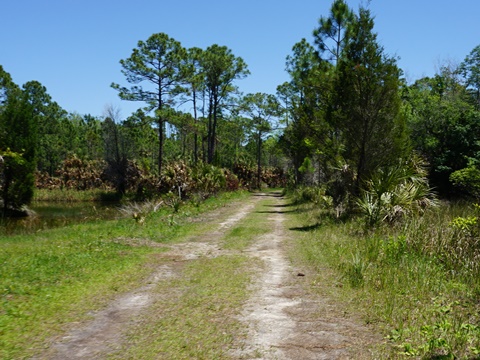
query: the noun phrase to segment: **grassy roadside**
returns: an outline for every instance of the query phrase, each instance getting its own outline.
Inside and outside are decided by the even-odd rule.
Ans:
[[[301,261],[313,268],[317,275],[312,284],[317,291],[326,295],[350,313],[360,316],[365,323],[384,336],[384,340],[373,352],[372,358],[387,359],[417,358],[422,359],[480,359],[479,283],[478,278],[466,276],[461,268],[454,271],[439,250],[440,245],[446,247],[447,224],[451,222],[458,210],[440,209],[398,229],[383,229],[368,233],[364,232],[361,223],[353,220],[343,222],[334,220],[327,212],[310,203],[290,208],[295,210],[289,218],[289,227],[299,230],[295,250],[296,261]],[[447,251],[447,256],[454,251]]]
[[[142,226],[132,218],[111,221],[95,222],[44,231],[35,234],[6,237],[0,237],[0,324],[0,359],[26,358],[41,350],[46,340],[57,334],[61,333],[66,323],[84,320],[86,311],[99,308],[120,292],[132,287],[141,278],[145,276],[151,271],[148,265],[152,260],[151,255],[162,251],[160,247],[149,246],[154,242],[163,243],[179,241],[189,234],[207,229],[209,223],[190,221],[196,216],[224,205],[229,202],[245,198],[247,193],[228,193],[215,198],[210,198],[206,202],[185,205],[181,207],[177,213],[172,213],[172,209],[165,209],[147,215]]]

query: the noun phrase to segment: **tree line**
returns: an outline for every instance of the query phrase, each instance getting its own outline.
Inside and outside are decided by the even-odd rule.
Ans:
[[[152,183],[161,178],[165,169],[164,162],[182,161],[192,165],[205,164],[234,169],[248,187],[257,186],[261,180],[261,166],[278,165],[274,136],[269,132],[280,112],[275,96],[261,93],[241,95],[235,82],[250,74],[242,58],[236,56],[225,46],[213,45],[204,50],[199,48],[185,49],[175,40],[162,33],[154,34],[145,41],[139,41],[131,56],[120,61],[125,80],[133,86],[125,88],[113,82],[112,87],[117,90],[121,99],[142,102],[146,105],[123,120],[119,109],[108,105],[101,117],[68,113],[52,100],[44,86],[35,81],[25,84],[23,89],[14,84],[9,74],[1,68],[0,75],[3,96],[0,111],[2,134],[2,157],[4,161],[2,171],[3,208],[17,208],[32,199],[35,170],[39,179],[48,179],[48,184],[59,183],[47,178],[62,175],[65,185],[78,177],[78,168],[91,173],[75,186],[81,189],[98,183],[97,179],[104,175],[119,193],[125,193],[130,182],[139,178],[139,171],[150,177]],[[277,180],[281,173],[266,169],[263,173],[268,178]],[[10,165],[15,158],[25,166],[16,170]],[[95,168],[100,165],[105,168],[100,174]],[[30,173],[28,180],[22,175],[21,171]],[[15,199],[8,194],[25,194]]]
[[[313,43],[303,39],[293,46],[292,53],[287,59],[287,69],[291,80],[278,87],[278,97],[288,112],[288,125],[279,140],[279,145],[292,161],[296,183],[314,182],[321,185],[339,211],[362,208],[374,219],[378,219],[380,209],[399,209],[399,202],[408,198],[419,204],[433,191],[444,197],[463,195],[478,196],[480,187],[478,166],[480,125],[480,46],[475,47],[460,65],[450,64],[443,65],[435,76],[422,78],[408,85],[397,63],[397,58],[388,55],[378,41],[374,28],[374,19],[368,8],[362,7],[355,13],[344,0],[334,0],[327,16],[322,16],[313,32]]]
[[[328,15],[320,17],[311,42],[304,39],[295,44],[286,60],[286,68],[291,80],[278,86],[276,94],[241,94],[237,83],[249,75],[248,65],[228,47],[215,44],[204,49],[183,47],[180,42],[163,33],[157,33],[138,43],[129,56],[119,61],[127,87],[115,81],[112,85],[122,100],[143,102],[144,106],[123,119],[118,109],[108,105],[102,117],[69,113],[58,105],[39,82],[31,81],[20,87],[13,82],[10,75],[0,66],[0,188],[3,208],[20,206],[31,201],[36,175],[55,177],[73,158],[85,162],[102,162],[105,174],[120,194],[126,191],[133,169],[160,178],[168,163],[179,159],[192,166],[204,164],[233,169],[239,174],[248,172],[258,186],[262,182],[262,167],[276,166],[289,176],[290,185],[315,184],[323,186],[338,208],[347,209],[355,205],[353,200],[372,192],[374,182],[400,168],[397,184],[409,174],[424,174],[439,195],[465,194],[477,197],[480,193],[479,147],[480,93],[480,46],[475,47],[460,65],[447,64],[433,77],[426,77],[407,84],[395,57],[389,56],[378,42],[374,27],[374,19],[367,7],[354,12],[344,0],[334,0]]]

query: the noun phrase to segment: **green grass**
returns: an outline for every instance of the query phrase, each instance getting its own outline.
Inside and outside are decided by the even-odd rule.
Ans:
[[[247,289],[251,278],[252,261],[243,256],[221,256],[213,259],[205,258],[191,262],[186,266],[181,277],[160,283],[156,290],[162,294],[162,299],[153,305],[150,309],[148,318],[140,322],[141,325],[129,334],[129,343],[127,348],[112,357],[122,359],[153,359],[157,358],[172,359],[213,359],[226,358],[228,351],[233,345],[235,340],[244,335],[242,324],[234,317],[239,314],[242,304],[248,297]]]
[[[223,248],[234,250],[243,250],[249,246],[255,238],[264,234],[268,233],[270,229],[267,223],[268,210],[269,210],[268,206],[272,201],[263,201],[256,206],[256,207],[253,211],[233,227],[226,235],[223,240]]]
[[[91,190],[84,190],[80,191],[71,189],[35,189],[34,197],[33,201],[64,201],[68,202],[77,201],[118,201],[119,199],[113,191],[107,192],[109,191],[95,189]]]
[[[148,255],[161,251],[158,247],[147,247],[149,241],[166,243],[180,241],[191,232],[208,230],[208,224],[189,221],[193,217],[222,206],[228,202],[247,197],[246,193],[228,193],[215,198],[211,198],[201,204],[185,204],[178,213],[173,214],[171,209],[167,208],[147,215],[142,226],[132,218],[110,221],[99,221],[43,231],[30,235],[0,236],[0,358],[5,359],[25,358],[39,352],[46,340],[61,332],[67,323],[84,319],[87,309],[91,310],[103,306],[118,293],[132,287],[141,278],[148,275],[151,270],[148,265],[153,259]]]
[[[377,358],[401,359],[410,357],[428,359],[450,358],[463,359],[480,359],[480,322],[478,318],[480,294],[479,275],[475,267],[466,267],[477,255],[471,242],[476,240],[452,234],[450,223],[454,217],[470,213],[464,207],[443,205],[436,211],[406,223],[401,227],[380,229],[375,232],[364,233],[361,219],[337,222],[316,206],[304,203],[290,220],[290,227],[299,229],[296,250],[297,257],[317,271],[316,283],[321,285],[320,290],[355,313],[360,314],[365,322],[384,335],[386,341],[377,348]],[[463,251],[468,246],[469,252]]]
[[[124,285],[146,274],[141,265],[152,250],[146,247],[133,247],[111,241],[107,235],[98,229],[93,229],[88,226],[77,226],[67,229],[46,232],[36,238],[28,237],[16,237],[8,241],[1,239],[0,266],[0,358],[6,359],[23,357],[32,354],[42,341],[61,329],[62,324],[80,316],[86,308],[92,306],[98,298],[123,290]]]

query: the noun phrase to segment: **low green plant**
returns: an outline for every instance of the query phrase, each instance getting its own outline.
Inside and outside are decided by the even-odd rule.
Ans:
[[[458,232],[466,236],[470,237],[475,238],[480,236],[480,225],[479,221],[480,209],[480,205],[476,204],[473,204],[474,215],[469,216],[465,217],[455,217],[451,222],[451,226]]]
[[[351,260],[346,264],[344,271],[344,277],[350,285],[351,287],[356,288],[364,286],[365,275],[366,270],[367,271],[369,264],[363,257],[359,252],[355,252],[352,256]]]
[[[158,211],[164,203],[164,201],[155,201],[149,200],[151,201],[139,202],[133,202],[127,203],[123,205],[118,210],[127,217],[131,217],[135,220],[137,224],[142,225],[144,224],[146,219],[150,214]]]
[[[459,301],[449,302],[441,298],[436,297],[432,299],[431,307],[428,310],[428,315],[425,320],[424,324],[420,326],[419,334],[421,339],[416,345],[406,340],[406,335],[410,335],[417,329],[412,329],[404,330],[402,335],[395,340],[405,340],[398,347],[400,354],[410,355],[408,356],[420,355],[426,358],[456,359],[459,354],[468,354],[479,355],[478,347],[480,343],[480,329],[478,325],[473,324],[466,322],[466,319],[458,319],[455,315],[451,316],[460,305]]]
[[[177,195],[171,192],[169,192],[164,196],[165,202],[165,204],[172,208],[172,209],[174,213],[178,213],[179,210],[181,205],[182,205],[182,198]]]
[[[435,197],[430,188],[425,174],[417,173],[413,168],[404,164],[400,164],[395,166],[379,169],[366,183],[361,195],[356,199],[356,203],[361,212],[364,216],[366,225],[370,228],[375,226],[382,222],[395,223],[408,217],[422,215],[426,208],[431,208],[437,204]]]
[[[318,186],[299,186],[293,190],[291,195],[293,202],[297,205],[307,203],[312,203],[318,206],[325,208],[329,208],[333,205],[332,198],[325,193],[325,188]]]

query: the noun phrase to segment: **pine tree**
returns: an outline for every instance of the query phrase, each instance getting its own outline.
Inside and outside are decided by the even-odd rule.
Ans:
[[[384,54],[384,49],[377,42],[376,35],[373,31],[374,22],[368,9],[360,8],[359,14],[352,27],[352,34],[337,65],[336,94],[334,101],[334,107],[333,126],[338,129],[343,140],[344,151],[343,155],[346,161],[356,173],[356,182],[354,192],[357,193],[363,183],[376,169],[396,162],[403,154],[407,142],[404,130],[405,126],[400,110],[401,103],[399,92],[401,71],[396,64],[396,59]]]

